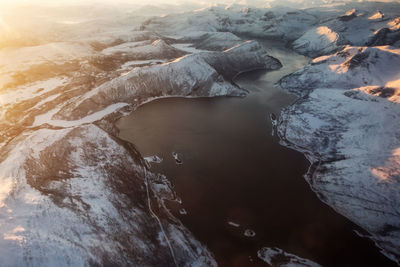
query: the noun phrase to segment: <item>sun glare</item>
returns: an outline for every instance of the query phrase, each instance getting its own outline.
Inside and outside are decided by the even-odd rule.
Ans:
[[[9,34],[7,33],[11,32],[11,29],[4,20],[2,16],[0,14],[0,34],[1,34],[0,36],[4,34]]]

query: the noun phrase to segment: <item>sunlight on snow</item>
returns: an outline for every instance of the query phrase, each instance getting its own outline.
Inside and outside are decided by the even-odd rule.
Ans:
[[[9,195],[12,189],[13,185],[13,180],[10,176],[9,178],[0,178],[0,207],[4,207],[5,206],[4,202]]]
[[[338,35],[329,28],[325,26],[320,26],[322,27],[318,27],[317,31],[319,35],[324,35],[330,42],[334,42],[338,39]]]
[[[368,18],[368,19],[373,20],[382,19],[384,16],[385,15],[381,12],[379,11],[377,12],[373,15]]]
[[[400,28],[400,17],[397,18],[392,21],[388,23],[388,26],[390,26],[390,29],[393,30],[399,30]]]
[[[10,240],[14,241],[23,242],[24,240],[24,236],[18,234],[23,232],[26,230],[23,227],[19,226],[13,229],[13,230],[9,232],[4,234],[3,236],[4,240]]]
[[[400,147],[399,147],[392,151],[392,154],[385,165],[386,166],[376,167],[371,169],[372,174],[377,177],[380,181],[390,181],[393,179],[399,178],[400,176]]]
[[[11,26],[10,28],[6,22],[5,22],[1,16],[0,17],[0,40],[1,42],[1,37],[3,37],[9,35],[12,31]]]

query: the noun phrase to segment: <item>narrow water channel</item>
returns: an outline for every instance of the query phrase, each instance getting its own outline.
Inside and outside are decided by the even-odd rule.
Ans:
[[[279,114],[281,109],[294,101],[295,97],[287,94],[273,87],[274,82],[283,76],[303,67],[310,60],[285,48],[282,44],[264,40],[263,45],[269,54],[281,60],[284,68],[273,72],[257,71],[240,75],[235,81],[250,92],[246,98],[227,97],[192,99],[173,98],[157,100],[142,106],[130,115],[119,120],[117,125],[120,130],[120,137],[135,144],[144,156],[158,155],[164,159],[162,163],[152,165],[152,171],[165,174],[170,179],[183,202],[180,208],[184,208],[187,214],[180,214],[176,209],[175,214],[213,253],[220,266],[265,266],[256,256],[257,250],[264,246],[281,248],[286,251],[315,261],[325,266],[390,266],[394,264],[383,256],[368,239],[358,237],[353,230],[359,228],[321,202],[311,190],[303,177],[309,164],[302,154],[281,146],[277,137],[271,135],[272,130],[269,113]],[[183,164],[178,165],[172,156],[172,152],[177,152]],[[251,229],[257,234],[253,237],[244,236],[245,229]]]

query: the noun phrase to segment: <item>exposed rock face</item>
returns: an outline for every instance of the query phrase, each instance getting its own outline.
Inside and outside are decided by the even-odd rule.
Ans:
[[[132,146],[115,139],[95,125],[87,125],[74,128],[55,130],[43,129],[24,133],[6,146],[1,155],[2,161],[0,167],[3,187],[1,197],[1,213],[5,215],[1,217],[1,235],[6,237],[0,241],[1,253],[1,262],[6,265],[74,266],[81,265],[168,265],[191,266],[195,264],[204,265],[216,265],[210,253],[196,241],[184,227],[168,213],[163,204],[163,198],[174,199],[174,195],[167,183],[155,175],[147,172],[140,156]]]
[[[313,63],[297,73],[287,76],[280,82],[281,86],[302,96],[294,105],[284,110],[279,122],[278,129],[283,143],[305,153],[313,165],[306,178],[312,188],[323,201],[348,218],[368,231],[370,238],[382,249],[383,253],[395,261],[400,262],[400,184],[400,159],[399,155],[400,141],[400,108],[398,79],[400,71],[399,66],[399,51],[388,47],[377,47],[375,48],[349,48],[333,56],[317,58]]]
[[[392,30],[388,28],[382,28],[374,33],[374,34],[367,43],[368,46],[374,46],[389,45],[393,45],[400,40],[400,30]]]
[[[261,249],[260,249],[257,254],[259,258],[266,262],[267,263],[271,266],[275,266],[288,267],[292,266],[305,267],[318,267],[322,266],[310,260],[302,258],[290,253],[288,253],[278,248],[271,248],[265,247]]]

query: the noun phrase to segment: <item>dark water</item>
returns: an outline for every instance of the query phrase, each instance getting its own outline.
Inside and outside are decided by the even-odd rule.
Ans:
[[[166,174],[175,186],[176,191],[183,201],[181,208],[186,208],[187,216],[174,212],[201,242],[207,245],[214,255],[220,266],[263,266],[263,262],[256,257],[257,250],[264,246],[277,247],[327,266],[389,266],[393,264],[383,256],[369,240],[358,237],[353,230],[359,228],[321,202],[310,189],[302,175],[307,171],[308,163],[302,154],[279,145],[277,138],[271,136],[271,123],[268,116],[272,112],[278,114],[280,109],[290,104],[295,98],[276,89],[272,86],[279,78],[300,68],[309,60],[271,42],[265,42],[264,45],[269,53],[281,60],[284,66],[281,70],[268,73],[261,71],[243,74],[235,81],[251,92],[246,98],[182,99],[177,98],[163,99],[144,105],[132,114],[122,119],[118,122],[122,138],[135,144],[144,156],[159,155],[165,160],[160,164],[153,164],[152,171]],[[183,164],[178,166],[170,153],[177,152]],[[256,237],[247,237],[243,234],[246,229],[253,229],[256,233]],[[228,225],[229,221],[240,224],[240,228]]]

